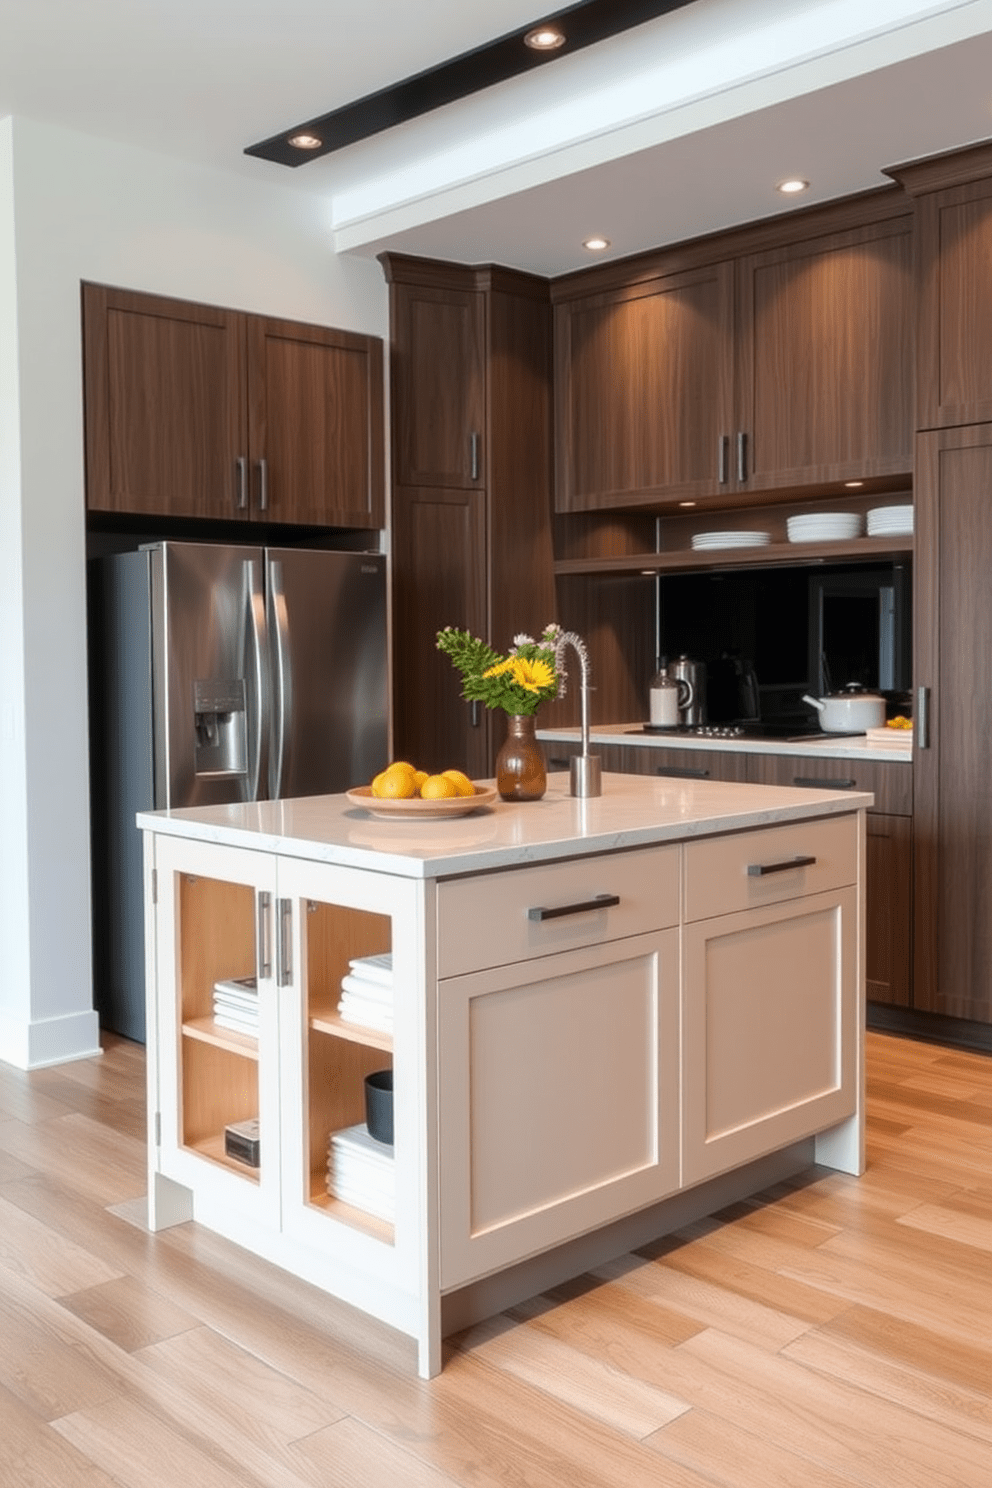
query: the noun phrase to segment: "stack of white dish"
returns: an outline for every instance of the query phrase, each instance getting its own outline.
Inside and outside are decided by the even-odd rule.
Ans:
[[[768,532],[752,531],[725,531],[721,532],[707,532],[694,535],[691,540],[692,548],[696,550],[705,550],[721,548],[741,548],[767,545],[771,540],[771,536]]]
[[[342,979],[338,1013],[343,1021],[357,1024],[383,1032],[391,1032],[393,1027],[393,977],[391,952],[349,960],[349,971]]]
[[[217,981],[213,989],[213,1021],[221,1028],[238,1032],[257,1038],[259,1022],[257,982],[255,976]]]
[[[825,542],[852,539],[862,535],[862,516],[857,513],[829,512],[816,512],[787,518],[787,533],[789,542]]]
[[[357,1125],[331,1133],[329,1138],[326,1188],[329,1195],[388,1222],[393,1222],[395,1209],[395,1190],[393,1148],[380,1143],[371,1137],[365,1125]]]
[[[869,537],[884,536],[913,535],[913,508],[912,503],[878,508],[870,510],[867,515],[867,532]]]

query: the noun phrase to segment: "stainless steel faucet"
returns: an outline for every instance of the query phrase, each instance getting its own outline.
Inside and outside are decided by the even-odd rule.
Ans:
[[[600,757],[589,752],[589,714],[590,666],[587,648],[581,638],[574,632],[559,632],[554,645],[555,669],[559,679],[559,696],[565,696],[567,684],[567,673],[562,662],[566,646],[571,645],[578,656],[581,668],[581,753],[570,760],[570,791],[573,796],[584,797],[599,796],[602,790]]]

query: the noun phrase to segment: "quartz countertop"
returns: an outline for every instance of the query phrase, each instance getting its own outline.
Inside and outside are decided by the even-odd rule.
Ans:
[[[693,838],[805,819],[837,815],[872,806],[873,794],[708,781],[683,781],[604,772],[600,797],[572,798],[566,777],[551,776],[545,797],[534,803],[507,803],[500,801],[462,817],[425,820],[403,817],[381,820],[339,795],[143,812],[136,817],[139,828],[167,835],[421,879],[439,878]]]
[[[912,732],[901,730],[891,743],[878,744],[863,735],[835,737],[826,734],[806,739],[712,738],[688,734],[646,734],[637,732],[645,727],[644,721],[590,727],[590,743],[653,749],[678,749],[784,755],[807,755],[812,758],[884,761],[890,763],[912,763]],[[536,737],[544,743],[580,742],[581,732],[578,726],[539,730]]]

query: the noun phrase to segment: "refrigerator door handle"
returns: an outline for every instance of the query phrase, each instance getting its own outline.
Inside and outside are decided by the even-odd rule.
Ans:
[[[289,638],[288,615],[283,584],[283,569],[280,561],[271,558],[268,567],[268,618],[270,634],[272,672],[271,701],[271,749],[269,789],[270,798],[274,800],[281,798],[283,776],[286,763],[286,727],[292,704],[291,692],[292,682],[289,655]]]
[[[265,603],[261,585],[261,571],[259,559],[246,559],[244,563],[245,621],[245,665],[249,686],[248,743],[248,798],[253,801],[259,800],[267,751],[269,699],[265,664],[266,626]]]

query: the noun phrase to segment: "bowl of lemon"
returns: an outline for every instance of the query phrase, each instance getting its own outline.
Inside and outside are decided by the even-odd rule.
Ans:
[[[491,805],[497,794],[495,786],[476,785],[460,769],[449,769],[436,774],[431,774],[406,761],[393,761],[366,786],[356,787],[346,792],[349,802],[370,812],[373,816],[391,819],[400,816],[424,819],[464,816],[480,807]]]

